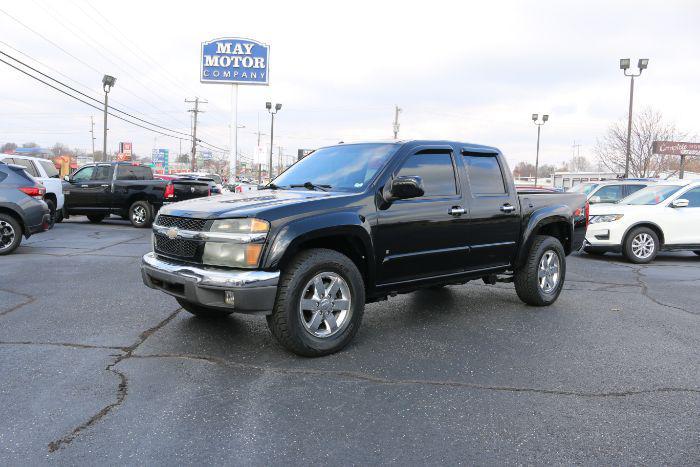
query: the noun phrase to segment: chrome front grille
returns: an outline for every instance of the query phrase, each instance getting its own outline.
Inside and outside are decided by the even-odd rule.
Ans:
[[[198,231],[202,231],[206,223],[206,219],[202,219],[182,217],[163,215],[159,215],[156,220],[156,224],[163,227],[175,227],[183,230]]]

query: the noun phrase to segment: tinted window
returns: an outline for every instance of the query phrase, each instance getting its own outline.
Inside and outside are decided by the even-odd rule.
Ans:
[[[609,185],[601,187],[598,191],[594,193],[593,197],[600,197],[600,203],[611,203],[617,201],[623,197],[622,192],[622,185]]]
[[[87,181],[91,179],[95,168],[94,166],[89,166],[81,169],[76,172],[73,176],[73,180],[76,181]]]
[[[143,166],[123,165],[119,165],[117,169],[117,180],[149,180],[153,179],[152,170],[148,167]]]
[[[51,161],[46,160],[42,160],[38,163],[42,166],[48,177],[53,178],[59,178],[59,172]]]
[[[457,194],[454,170],[451,155],[446,153],[423,153],[413,155],[407,159],[397,174],[399,176],[417,176],[421,177],[424,185],[425,196],[438,196],[453,195]]]
[[[94,180],[103,181],[109,180],[111,178],[110,174],[111,170],[110,171],[111,167],[108,165],[99,165],[101,166],[97,166],[94,177],[93,178]]]
[[[39,175],[33,163],[29,160],[16,158],[15,160],[15,164],[23,166],[31,176],[36,177],[40,176]]]
[[[506,193],[505,186],[499,163],[495,156],[476,156],[466,155],[464,158],[468,168],[470,186],[472,193],[476,195],[497,194],[502,194]]]
[[[689,203],[688,207],[700,207],[700,187],[689,190],[689,191],[684,194],[680,195],[680,199],[688,199]]]

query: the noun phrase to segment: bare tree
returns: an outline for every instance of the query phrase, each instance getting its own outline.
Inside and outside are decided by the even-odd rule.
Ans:
[[[678,131],[674,124],[665,122],[661,113],[647,107],[633,118],[630,158],[630,170],[629,175],[633,177],[657,177],[661,171],[668,167],[670,156],[653,154],[652,147],[654,141],[670,141],[682,139],[687,135]],[[611,125],[605,135],[597,141],[595,151],[601,163],[606,169],[619,174],[624,173],[625,168],[627,133],[627,122],[621,120]]]

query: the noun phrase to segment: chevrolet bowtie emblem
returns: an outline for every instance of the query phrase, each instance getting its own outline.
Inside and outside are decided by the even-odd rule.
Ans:
[[[178,236],[178,229],[176,228],[169,228],[166,232],[166,236],[170,239],[176,239]]]
[[[190,187],[191,192],[194,193],[195,191],[195,187]]]

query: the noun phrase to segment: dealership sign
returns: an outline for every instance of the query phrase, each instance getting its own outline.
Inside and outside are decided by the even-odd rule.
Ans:
[[[653,144],[653,153],[657,154],[666,155],[700,156],[700,143],[699,143],[664,141],[655,141]]]
[[[221,38],[202,43],[201,48],[200,79],[203,83],[255,84],[267,85],[269,81],[268,70],[269,46],[254,40],[239,38]]]

